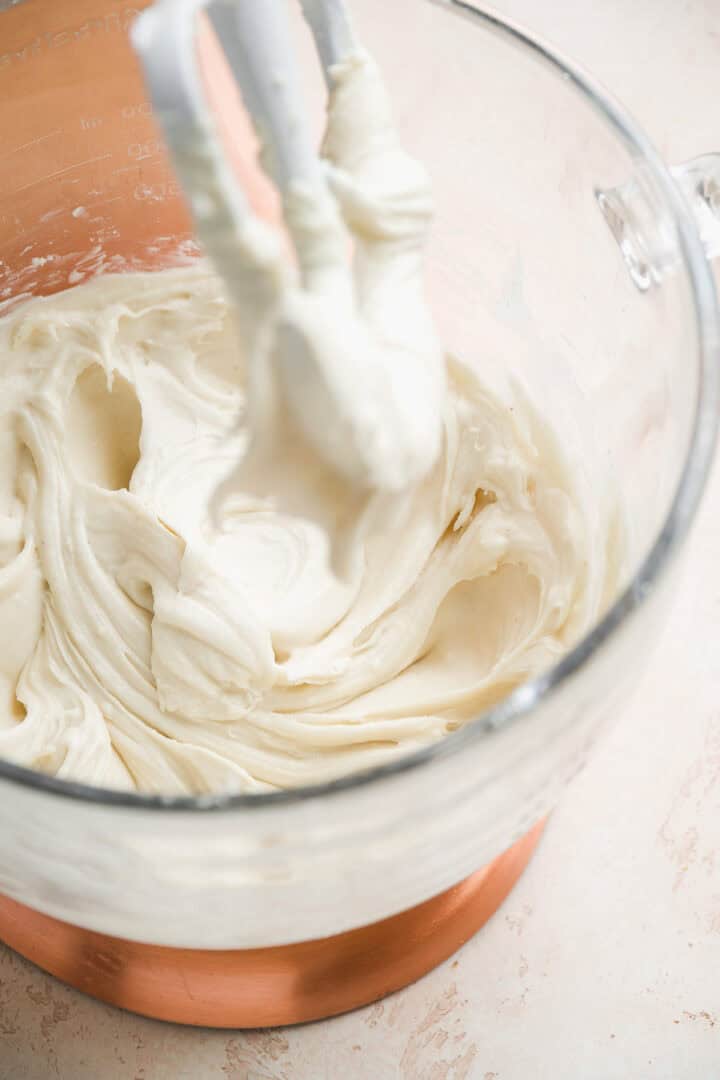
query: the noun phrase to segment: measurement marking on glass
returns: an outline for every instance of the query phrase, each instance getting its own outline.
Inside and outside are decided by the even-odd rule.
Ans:
[[[19,194],[37,185],[56,178],[74,170],[99,161],[104,160],[112,156],[110,152],[81,162],[75,163],[67,167],[45,176],[39,177],[11,193],[11,197]]]
[[[142,158],[137,160],[132,165],[125,166],[112,170],[112,175],[116,175],[127,172],[135,172],[140,169],[145,168],[150,164],[161,164],[161,158],[151,159]]]
[[[57,130],[41,135],[24,143],[10,151],[3,157],[2,161],[13,155],[29,148],[49,138],[62,134],[61,128]]]

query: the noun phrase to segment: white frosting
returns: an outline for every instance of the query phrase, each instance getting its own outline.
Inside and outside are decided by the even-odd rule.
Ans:
[[[276,499],[248,495],[218,531],[209,512],[213,491],[243,451],[248,429],[242,422],[245,378],[236,325],[216,279],[201,266],[152,274],[107,276],[48,299],[33,300],[0,320],[2,469],[0,485],[0,755],[67,778],[152,792],[252,791],[319,781],[395,758],[465,723],[560,655],[594,622],[616,585],[613,539],[578,471],[569,468],[555,440],[521,392],[505,402],[487,391],[477,371],[448,360],[442,455],[422,483],[401,497],[378,492],[358,503],[338,475],[312,461],[313,511],[292,503],[296,472],[305,469],[304,443],[289,423],[284,435],[300,454],[272,477],[282,490]],[[332,556],[328,533],[343,539]]]
[[[327,460],[356,483],[374,489],[401,491],[425,475],[439,456],[442,433],[442,403],[445,387],[442,354],[422,291],[423,250],[433,211],[429,180],[424,168],[401,148],[392,121],[387,96],[375,62],[364,51],[333,67],[324,150],[330,186],[353,245],[353,273],[348,274],[345,231],[338,228],[337,211],[323,188],[292,187],[285,201],[285,217],[300,258],[304,289],[288,295],[281,318],[291,331],[291,346],[281,352],[281,369],[289,402],[306,435]]]
[[[392,759],[467,722],[565,651],[595,620],[617,584],[614,536],[579,472],[569,469],[553,437],[519,389],[504,401],[485,387],[479,372],[442,358],[422,295],[422,250],[432,211],[425,171],[399,147],[378,70],[365,53],[334,66],[325,144],[326,174],[283,190],[285,220],[299,258],[293,273],[271,228],[248,216],[223,233],[221,185],[206,142],[183,144],[185,177],[195,168],[205,183],[206,232],[234,303],[228,307],[218,280],[205,268],[103,277],[53,298],[32,300],[0,320],[0,755],[66,778],[151,792],[254,791],[317,782]]]

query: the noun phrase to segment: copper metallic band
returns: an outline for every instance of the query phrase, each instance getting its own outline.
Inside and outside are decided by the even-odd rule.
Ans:
[[[502,855],[453,888],[413,908],[373,924],[327,938],[283,946],[245,950],[192,950],[141,944],[89,931],[44,915],[8,898],[0,897],[0,938],[21,955],[75,988],[101,1000],[150,1017],[192,1025],[239,1028],[283,1025],[324,1018],[363,1006],[415,981],[454,953],[485,923],[506,897],[524,869],[541,835],[542,822]]]

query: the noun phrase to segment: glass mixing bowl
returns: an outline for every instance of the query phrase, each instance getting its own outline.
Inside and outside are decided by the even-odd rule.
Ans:
[[[509,367],[521,373],[572,453],[581,453],[590,435],[608,458],[629,525],[630,565],[621,593],[596,627],[556,664],[469,725],[397,764],[321,786],[275,794],[166,799],[92,789],[0,762],[0,893],[77,926],[136,941],[192,949],[246,949],[320,938],[377,921],[434,896],[498,855],[545,815],[583,764],[602,727],[625,709],[672,587],[677,554],[697,509],[712,457],[718,409],[718,317],[713,282],[691,207],[643,134],[589,77],[522,33],[465,5],[393,0],[354,0],[361,33],[387,76],[403,141],[431,170],[438,211],[428,258],[428,293],[448,351],[484,362],[489,373]],[[20,0],[1,14],[0,298],[6,307],[29,295],[52,293],[101,272],[163,267],[197,257],[191,225],[125,35],[137,8],[119,0]],[[323,86],[316,65],[307,61],[308,99],[320,130]]]

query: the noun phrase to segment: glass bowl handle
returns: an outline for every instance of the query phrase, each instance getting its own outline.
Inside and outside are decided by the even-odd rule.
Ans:
[[[667,272],[673,269],[677,260],[677,252],[672,225],[667,216],[657,212],[652,194],[639,165],[637,175],[619,187],[596,190],[596,199],[606,221],[617,242],[634,283],[642,292],[660,282]],[[709,153],[670,167],[671,174],[682,192],[694,218],[705,253],[710,260],[720,257],[720,153]]]

